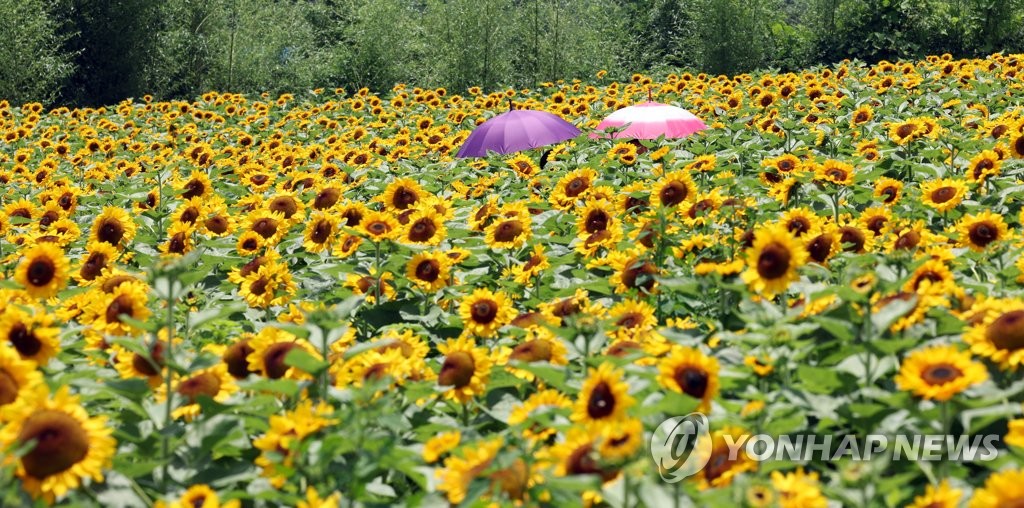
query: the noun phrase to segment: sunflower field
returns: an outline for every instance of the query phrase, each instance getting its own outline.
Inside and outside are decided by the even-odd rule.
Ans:
[[[209,93],[192,102],[125,101],[109,108],[44,110],[38,103],[0,107],[0,506],[478,506],[1017,506],[1024,501],[1024,381],[1018,376],[1024,359],[1024,85],[1024,55],[993,55],[985,59],[836,64],[795,74],[633,76],[631,81],[551,82],[534,89],[454,92],[397,85],[387,94],[321,90],[275,97]],[[700,115],[711,128],[681,140],[622,142],[585,136],[553,148],[542,168],[539,153],[457,160],[453,155],[475,126],[510,107],[547,110],[587,130],[618,108],[647,99],[647,94]],[[1000,436],[995,460],[753,460],[747,453],[729,454],[729,444],[749,434],[842,436],[939,434]],[[647,442],[661,421],[696,411],[709,415],[709,466],[680,483],[663,483]]]

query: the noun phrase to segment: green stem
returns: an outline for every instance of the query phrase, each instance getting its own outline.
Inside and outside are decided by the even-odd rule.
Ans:
[[[173,396],[172,385],[172,371],[171,367],[173,355],[174,321],[174,280],[168,278],[167,296],[166,301],[167,311],[166,324],[167,336],[165,346],[165,392],[166,396],[164,422],[162,429],[162,453],[163,461],[161,482],[164,496],[168,491],[170,454],[170,440],[169,429],[172,422],[172,402]]]

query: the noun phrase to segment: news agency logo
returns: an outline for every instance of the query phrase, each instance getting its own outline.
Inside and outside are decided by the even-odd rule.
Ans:
[[[656,428],[651,437],[650,450],[660,476],[666,483],[676,483],[703,470],[711,460],[735,462],[741,452],[747,459],[759,462],[773,460],[836,462],[841,460],[870,461],[877,457],[884,457],[890,460],[974,462],[985,462],[997,459],[1001,435],[891,435],[871,434],[866,436],[805,434],[771,436],[766,434],[718,435],[713,439],[709,427],[708,417],[700,412],[668,418]]]
[[[684,416],[673,417],[666,420],[657,427],[651,437],[651,453],[663,481],[670,483],[675,483],[699,472],[706,466],[711,457],[712,444],[707,417],[703,413],[695,412]]]

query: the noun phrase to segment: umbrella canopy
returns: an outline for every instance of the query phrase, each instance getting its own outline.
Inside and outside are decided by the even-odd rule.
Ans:
[[[707,128],[703,121],[685,109],[665,104],[650,101],[644,103],[624,108],[613,113],[604,119],[595,129],[600,132],[591,133],[591,137],[604,137],[603,130],[609,128],[626,128],[613,134],[614,138],[649,139],[655,139],[663,136],[667,138],[681,138]]]
[[[512,110],[494,117],[477,127],[464,142],[457,155],[461,158],[486,156],[489,151],[505,154],[553,144],[577,137],[581,133],[574,125],[551,113],[533,110]]]

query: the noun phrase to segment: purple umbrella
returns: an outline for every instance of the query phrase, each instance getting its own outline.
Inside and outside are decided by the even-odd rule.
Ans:
[[[551,113],[533,110],[512,110],[497,116],[483,123],[471,133],[458,152],[457,157],[485,157],[489,151],[505,154],[558,143],[578,136],[580,132],[574,125]]]

